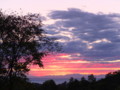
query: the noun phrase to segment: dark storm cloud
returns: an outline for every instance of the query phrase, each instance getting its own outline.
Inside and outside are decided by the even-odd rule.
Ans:
[[[108,60],[113,60],[120,59],[119,55],[120,53],[120,15],[118,14],[104,14],[100,13],[96,14],[88,12],[87,12],[77,9],[72,8],[72,9],[65,10],[61,11],[52,11],[49,15],[50,18],[54,20],[58,20],[52,25],[49,25],[47,28],[49,33],[50,33],[57,36],[57,35],[63,39],[63,41],[65,37],[65,42],[61,42],[64,46],[64,51],[67,53],[79,53],[81,56],[78,57],[85,57],[86,60]],[[53,28],[50,28],[51,27]]]

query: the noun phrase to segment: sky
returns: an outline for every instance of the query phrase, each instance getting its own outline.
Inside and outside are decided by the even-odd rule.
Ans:
[[[1,0],[0,3],[0,8],[4,11],[8,13],[9,12],[15,11],[19,13],[19,14],[32,13],[40,13],[45,18],[43,21],[44,25],[43,27],[48,33],[49,37],[55,37],[59,39],[58,41],[62,46],[63,44],[63,52],[56,55],[50,55],[44,58],[43,59],[44,68],[40,68],[37,66],[31,66],[31,71],[28,73],[32,76],[39,76],[56,75],[77,74],[90,74],[92,73],[96,75],[105,74],[120,69],[120,33],[120,0]]]

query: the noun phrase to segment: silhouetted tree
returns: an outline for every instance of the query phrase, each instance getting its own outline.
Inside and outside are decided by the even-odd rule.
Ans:
[[[59,51],[60,49],[60,47],[56,41],[55,43],[55,39],[49,38],[45,36],[45,31],[41,28],[42,24],[40,20],[40,15],[38,14],[31,14],[23,16],[15,15],[16,14],[10,15],[3,14],[0,10],[0,73],[1,75],[5,74],[8,78],[10,82],[10,90],[12,90],[12,85],[13,83],[12,78],[15,77],[25,77],[25,73],[26,73],[30,70],[29,67],[32,64],[39,65],[39,67],[43,67],[43,65],[41,59],[50,52],[53,51]]]
[[[73,81],[76,80],[72,77],[69,79],[69,83],[75,82]]]
[[[57,88],[58,86],[58,90],[67,90],[67,82],[66,81],[64,82],[63,83],[58,85]]]
[[[48,80],[44,82],[42,86],[42,90],[57,90],[57,86],[53,80]]]
[[[81,77],[81,82],[83,82],[88,81],[84,78],[86,77]]]
[[[79,81],[78,80],[73,78],[74,77],[71,77],[68,83],[68,89],[66,90],[79,90],[80,86],[79,88]]]
[[[108,78],[112,76],[112,73],[110,72],[104,76],[106,77],[104,78]]]
[[[96,79],[93,74],[92,74],[88,76],[88,81],[92,83],[92,82],[96,82]]]
[[[79,90],[89,90],[87,88],[89,84],[89,83],[84,76],[82,77],[81,78],[80,83],[80,87],[81,89]]]
[[[106,77],[104,78],[110,78],[116,76],[120,76],[120,70],[117,71],[111,72],[110,72],[104,76]]]

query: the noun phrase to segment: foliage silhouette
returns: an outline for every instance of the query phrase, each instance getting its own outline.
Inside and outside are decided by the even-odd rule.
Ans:
[[[26,78],[16,77],[14,79],[15,82],[13,84],[14,86],[12,90],[120,90],[120,71],[114,71],[116,72],[111,72],[111,76],[103,78],[104,79],[96,80],[96,82],[92,83],[94,82],[89,82],[89,80],[84,79],[86,78],[82,79],[84,77],[82,77],[80,81],[74,78],[70,78],[69,82],[65,82],[57,85],[56,84],[53,80],[48,80],[46,81],[42,84],[36,83],[32,83],[28,80]],[[0,86],[0,90],[9,90],[8,85],[7,81],[8,83],[8,79],[4,80],[6,79],[1,79],[4,77],[0,77]],[[4,85],[4,84],[2,83],[6,82],[7,84]],[[3,87],[1,87],[3,85],[5,86]]]
[[[79,81],[78,80],[73,78],[74,77],[71,77],[68,84],[68,89],[66,90],[79,90]]]
[[[8,78],[9,82],[10,90],[14,90],[12,88],[14,82],[13,81],[15,77],[26,78],[26,76],[25,74],[30,70],[29,66],[33,64],[35,65],[39,65],[39,67],[43,67],[43,65],[41,59],[45,56],[51,52],[60,51],[61,47],[55,40],[54,38],[49,38],[45,35],[45,31],[41,28],[42,26],[42,24],[40,20],[40,15],[38,14],[30,14],[22,16],[16,15],[17,14],[10,15],[4,14],[1,10],[0,13],[0,76],[5,76]]]
[[[88,76],[88,81],[93,83],[96,82],[96,79],[93,74],[92,74]]]
[[[83,76],[80,81],[72,77],[70,78],[69,82],[65,82],[61,84],[59,84],[57,85],[57,89],[55,90],[120,90],[120,71],[114,71],[116,72],[111,72],[111,75],[108,77],[102,78],[104,79],[96,80],[96,79],[94,75],[92,74],[88,76],[88,80],[86,80]],[[38,90],[46,90],[42,88],[41,88]],[[45,84],[43,84],[42,83],[40,87],[43,87],[41,86]],[[50,84],[49,82],[49,84],[47,83],[49,86]],[[107,73],[106,75],[108,75]],[[51,88],[50,90],[52,90]],[[46,86],[47,88],[47,85]]]
[[[42,85],[42,90],[57,90],[57,86],[53,80],[49,80],[45,81]]]

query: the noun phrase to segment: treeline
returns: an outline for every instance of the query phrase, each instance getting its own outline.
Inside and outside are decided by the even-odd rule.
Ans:
[[[56,84],[53,80],[48,80],[46,81],[42,84],[37,83],[33,83],[29,82],[29,81],[25,76],[24,78],[18,77],[12,77],[13,82],[14,80],[13,86],[13,90],[120,90],[120,71],[114,71],[116,72],[111,72],[105,75],[105,78],[98,80],[97,81],[93,74],[89,75],[88,78],[89,79],[87,79],[83,77],[82,76],[81,80],[77,80],[77,79],[71,77],[68,82],[64,82],[60,84]],[[9,90],[9,85],[10,85],[7,79],[7,77],[1,76],[0,79],[0,90]]]

